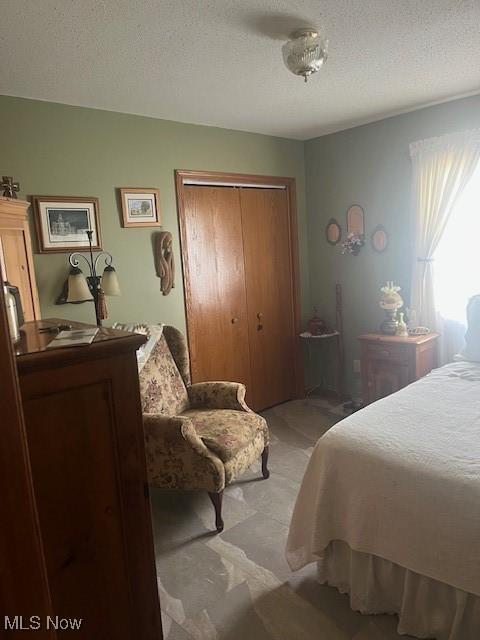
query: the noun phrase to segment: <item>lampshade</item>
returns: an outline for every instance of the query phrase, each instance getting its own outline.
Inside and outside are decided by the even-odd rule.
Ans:
[[[112,296],[120,296],[121,294],[117,275],[115,270],[110,264],[104,269],[101,286],[103,291],[105,295]]]
[[[383,309],[393,311],[398,309],[402,307],[404,303],[402,298],[398,292],[402,289],[398,286],[394,285],[393,281],[389,281],[385,286],[381,288],[382,295],[378,305]]]
[[[88,285],[86,278],[80,268],[76,267],[71,267],[68,279],[68,293],[66,302],[81,302],[94,299]]]

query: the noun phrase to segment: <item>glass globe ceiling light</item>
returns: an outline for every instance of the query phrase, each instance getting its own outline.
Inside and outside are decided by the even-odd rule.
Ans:
[[[319,33],[312,27],[300,29],[291,34],[291,39],[284,44],[282,48],[284,63],[289,70],[296,75],[303,76],[306,83],[309,76],[319,71],[327,59],[327,41],[320,37]]]

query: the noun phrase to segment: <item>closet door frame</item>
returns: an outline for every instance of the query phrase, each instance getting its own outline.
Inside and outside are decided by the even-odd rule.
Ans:
[[[175,170],[175,178],[182,261],[187,333],[190,345],[190,319],[192,311],[191,287],[189,282],[188,255],[188,249],[186,235],[185,198],[185,186],[192,185],[246,187],[284,187],[287,194],[289,231],[289,259],[292,291],[293,295],[292,300],[293,332],[291,337],[294,360],[295,395],[298,399],[304,396],[304,381],[303,358],[300,341],[301,325],[301,299],[298,230],[296,191],[296,183],[295,178],[208,171],[182,170]]]

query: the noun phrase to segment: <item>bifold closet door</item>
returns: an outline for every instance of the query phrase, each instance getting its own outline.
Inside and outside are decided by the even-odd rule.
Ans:
[[[215,380],[238,381],[247,385],[247,391],[251,389],[249,342],[247,322],[247,311],[242,233],[242,219],[240,205],[240,193],[238,188],[210,186],[185,185],[184,192],[183,255],[187,304],[187,320],[193,382]]]
[[[240,188],[247,305],[253,405],[257,410],[275,405],[295,397],[294,353],[295,347],[293,286],[291,268],[291,247],[288,202],[288,195],[285,189],[253,188]]]

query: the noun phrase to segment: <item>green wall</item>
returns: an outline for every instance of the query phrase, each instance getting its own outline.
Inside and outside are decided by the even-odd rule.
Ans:
[[[480,127],[480,96],[450,102],[303,142],[248,133],[36,101],[0,96],[0,120],[2,124],[0,175],[14,175],[21,183],[21,198],[34,194],[94,196],[99,197],[103,247],[114,255],[123,295],[108,300],[111,321],[163,321],[185,329],[184,303],[181,272],[173,169],[215,170],[296,177],[297,183],[303,311],[304,319],[309,319],[314,303],[329,322],[335,323],[335,282],[343,285],[347,383],[349,391],[354,392],[359,378],[352,373],[353,361],[359,354],[356,335],[377,330],[383,316],[378,306],[379,287],[387,280],[395,280],[408,300],[410,280],[410,197],[411,169],[408,145],[413,141],[458,130]],[[116,198],[117,186],[159,187],[165,229],[173,232],[178,270],[176,287],[168,297],[162,297],[154,270],[152,246],[153,229],[122,229]],[[390,246],[384,254],[376,254],[368,242],[358,257],[342,256],[339,247],[332,247],[325,242],[325,227],[330,217],[336,217],[345,229],[346,208],[354,202],[364,206],[367,238],[378,223],[383,223],[390,235]],[[66,254],[34,255],[43,317],[56,316],[93,322],[92,304],[56,306],[54,301],[68,272]]]
[[[0,120],[2,127],[0,154],[0,175],[12,175],[21,182],[20,197],[27,198],[32,194],[46,195],[97,196],[99,200],[103,248],[113,254],[122,290],[122,297],[107,299],[111,321],[162,321],[185,329],[185,320],[174,177],[174,169],[212,170],[295,177],[297,184],[303,302],[305,313],[309,311],[304,170],[304,146],[302,142],[217,128],[200,126],[37,101],[0,96]],[[156,187],[160,189],[163,229],[173,232],[177,270],[176,288],[165,298],[159,290],[160,281],[155,275],[151,236],[159,229],[122,229],[116,199],[116,187]],[[56,306],[54,302],[68,273],[67,254],[36,255],[35,264],[43,318],[54,316],[94,322],[93,304]]]
[[[353,359],[360,355],[356,337],[362,333],[377,331],[382,318],[382,312],[378,306],[379,288],[388,280],[393,280],[402,287],[402,294],[408,301],[411,272],[411,166],[409,152],[409,142],[460,130],[480,127],[480,95],[427,108],[307,141],[305,145],[307,216],[309,248],[310,295],[312,303],[318,306],[319,313],[334,322],[335,296],[334,287],[337,282],[343,286],[347,384],[350,392],[358,388],[358,376],[353,376]],[[328,245],[325,240],[325,228],[330,218],[335,216],[345,230],[347,208],[356,202],[365,209],[365,223],[368,242],[358,257],[341,255],[341,248]],[[376,254],[370,246],[370,235],[375,226],[382,223],[390,235],[390,245],[384,254]]]

